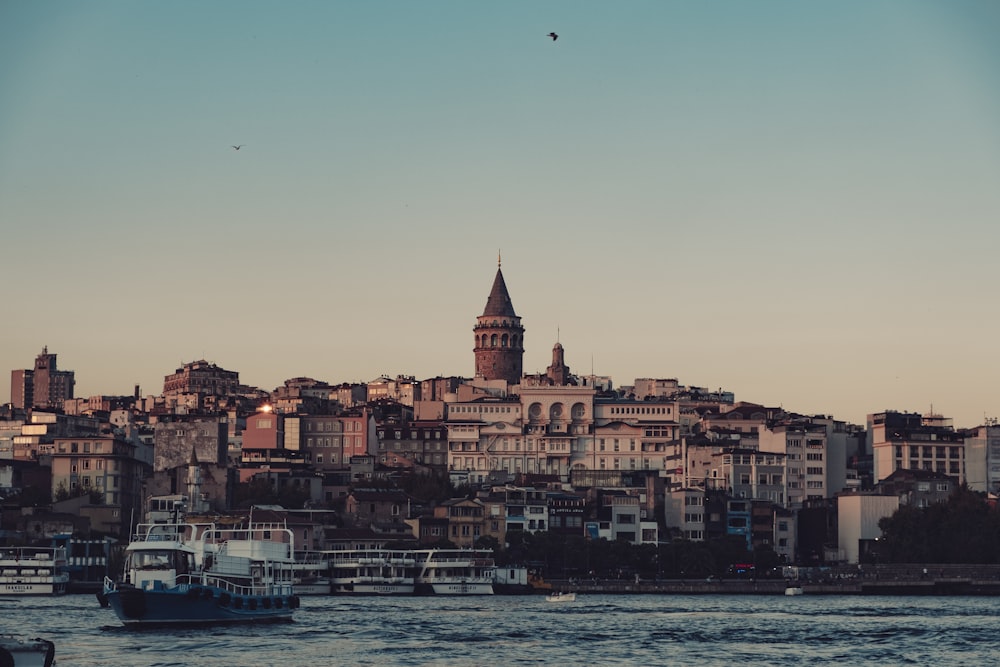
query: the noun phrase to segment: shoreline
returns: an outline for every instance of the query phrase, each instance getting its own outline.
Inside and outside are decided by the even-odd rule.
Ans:
[[[1000,581],[971,579],[853,580],[817,582],[785,580],[666,580],[652,581],[594,580],[580,581],[554,580],[546,582],[550,587],[534,591],[543,594],[555,591],[597,594],[668,594],[691,595],[719,594],[728,595],[784,595],[787,587],[801,588],[803,595],[913,595],[924,596],[945,595],[968,596],[1000,596]]]

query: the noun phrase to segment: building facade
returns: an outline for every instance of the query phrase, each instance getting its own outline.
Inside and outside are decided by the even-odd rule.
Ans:
[[[12,370],[11,375],[11,402],[15,408],[24,409],[36,408],[49,409],[63,409],[64,401],[74,398],[75,376],[74,371],[62,371],[57,369],[57,355],[48,353],[47,347],[44,347],[41,354],[36,357],[34,368],[30,370]]]

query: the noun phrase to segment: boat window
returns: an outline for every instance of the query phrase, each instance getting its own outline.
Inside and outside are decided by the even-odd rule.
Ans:
[[[167,550],[158,550],[154,551],[146,551],[134,552],[131,556],[132,566],[136,569],[170,569],[171,563],[171,551]]]

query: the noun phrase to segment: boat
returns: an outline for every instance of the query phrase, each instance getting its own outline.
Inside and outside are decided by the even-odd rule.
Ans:
[[[38,638],[29,639],[10,635],[0,635],[0,666],[21,667],[52,667],[55,663],[54,658],[55,650],[53,642]]]
[[[417,572],[415,590],[419,594],[450,595],[494,595],[495,563],[491,550],[473,549],[453,549],[439,548],[415,551]]]
[[[416,555],[413,551],[376,549],[374,550],[336,550],[327,552],[329,561],[331,576],[331,588],[333,593],[364,595],[408,595],[414,593],[416,582]]]
[[[122,575],[118,581],[105,578],[103,591],[109,605],[126,627],[220,624],[290,621],[300,602],[293,589],[294,535],[282,524],[254,523],[218,526],[214,523],[193,523],[187,522],[140,524],[126,549]]]
[[[4,547],[0,548],[0,594],[13,595],[55,595],[65,593],[69,580],[67,566],[66,551],[64,547]]]
[[[577,596],[576,592],[551,592],[546,597],[546,602],[571,602],[576,600]]]
[[[331,584],[330,569],[327,552],[321,551],[301,551],[296,553],[293,568],[293,591],[295,595],[326,595],[332,592]]]
[[[784,594],[787,596],[803,595],[803,588],[795,586],[786,587]]]

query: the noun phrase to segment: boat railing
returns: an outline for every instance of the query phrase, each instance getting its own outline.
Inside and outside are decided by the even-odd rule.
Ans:
[[[247,596],[260,595],[287,595],[292,593],[292,583],[260,583],[242,584],[227,577],[207,575],[202,576],[198,575],[181,575],[176,578],[179,585],[190,587],[195,586],[210,586],[218,588],[235,595]]]
[[[55,562],[56,564],[65,563],[67,555],[65,547],[15,547],[0,550],[0,561],[30,561],[50,563]]]

